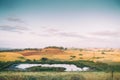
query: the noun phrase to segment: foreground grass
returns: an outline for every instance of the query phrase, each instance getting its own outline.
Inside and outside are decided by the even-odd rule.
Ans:
[[[116,72],[115,71],[112,79],[111,73],[101,72],[0,72],[0,80],[120,80],[120,73]]]

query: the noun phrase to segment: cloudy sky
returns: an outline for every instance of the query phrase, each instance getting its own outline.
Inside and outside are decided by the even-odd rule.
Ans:
[[[27,48],[25,47],[38,48],[48,46],[54,46],[73,47],[82,47],[86,48],[90,47],[115,48],[120,48],[120,0],[0,0],[0,47],[9,48]]]

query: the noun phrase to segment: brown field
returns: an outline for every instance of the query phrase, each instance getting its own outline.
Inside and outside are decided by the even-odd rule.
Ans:
[[[87,60],[97,62],[120,62],[120,49],[99,49],[95,48],[91,49],[72,49],[62,50],[55,48],[44,48],[46,49],[34,50],[27,50],[16,52],[0,52],[0,61],[12,61],[19,60],[23,61],[27,59],[34,60],[39,60],[44,57],[45,58],[51,59],[54,60],[64,60],[68,61],[75,60]]]

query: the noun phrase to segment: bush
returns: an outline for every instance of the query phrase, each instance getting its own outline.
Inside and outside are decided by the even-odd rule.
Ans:
[[[101,54],[105,54],[106,53],[102,51]]]
[[[43,58],[45,57],[41,58],[41,61],[45,62],[46,60],[47,62],[48,58]]]
[[[65,70],[65,68],[57,67],[47,67],[35,66],[37,67],[32,67],[27,69],[27,71],[59,71],[60,72]]]
[[[71,58],[69,59],[73,59],[77,57],[75,56],[70,56]]]
[[[30,59],[26,59],[26,61],[24,62],[31,63],[31,60]]]
[[[54,46],[49,46],[44,48],[57,48],[63,50],[67,50],[67,48]]]
[[[79,75],[80,76],[75,75],[73,76],[72,76],[70,80],[85,80],[85,78],[83,76]]]
[[[20,59],[25,59],[25,58],[21,56],[22,57],[17,57]]]

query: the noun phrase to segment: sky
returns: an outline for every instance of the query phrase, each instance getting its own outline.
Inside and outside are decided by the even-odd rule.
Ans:
[[[0,0],[0,47],[3,48],[39,48],[49,46],[60,46],[66,47],[87,48],[120,48],[120,0]]]

